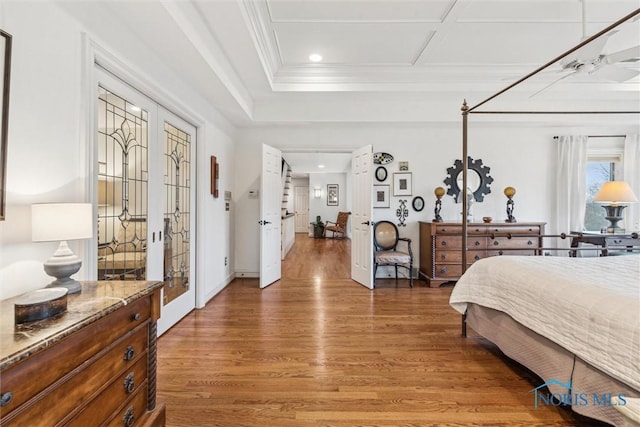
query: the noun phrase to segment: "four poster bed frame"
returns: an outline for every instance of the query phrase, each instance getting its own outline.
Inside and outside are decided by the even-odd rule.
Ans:
[[[602,393],[623,391],[626,396],[640,397],[640,388],[607,374],[555,342],[514,320],[510,315],[479,304],[469,303],[462,315],[462,336],[467,337],[467,324],[475,331],[498,346],[505,355],[523,365],[547,382],[551,379],[570,379],[575,390],[589,390],[595,393]],[[586,39],[574,47],[476,105],[469,107],[465,100],[462,106],[462,159],[468,159],[468,122],[471,114],[509,114],[532,115],[538,114],[559,115],[610,114],[640,114],[639,111],[480,111],[479,108],[589,43],[620,25],[640,15],[639,8],[596,34]],[[579,406],[573,405],[571,409],[580,414],[616,425],[623,425],[624,421],[622,415],[612,406]],[[462,220],[462,266],[463,278],[467,268],[467,256],[468,224]],[[467,198],[463,198],[462,209],[462,218],[467,218],[469,208]],[[462,188],[467,188],[468,173],[467,168],[462,168]],[[551,383],[548,387],[551,393],[565,393],[567,391]],[[559,235],[546,235],[543,237],[568,238],[575,236],[563,233]],[[541,306],[544,301],[538,301]]]

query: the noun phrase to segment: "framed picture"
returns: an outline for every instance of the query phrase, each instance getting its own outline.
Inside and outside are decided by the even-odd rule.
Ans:
[[[402,172],[400,173],[394,173],[393,180],[393,192],[394,196],[408,196],[412,195],[412,174],[409,172]]]
[[[219,166],[216,156],[211,156],[211,168],[210,181],[211,179],[210,188],[211,193],[215,199],[219,196],[218,186],[219,170]]]
[[[375,177],[378,182],[384,182],[387,178],[387,171],[385,167],[384,166],[380,166],[376,169],[375,173]]]
[[[388,185],[373,185],[373,195],[372,204],[374,208],[388,208],[390,205],[390,196],[389,198],[390,186]]]
[[[9,91],[11,60],[12,36],[4,31],[0,30],[0,220],[5,220],[6,184],[6,174],[8,134]]]
[[[328,184],[327,187],[327,205],[330,206],[338,206],[339,204],[339,185],[337,184]]]
[[[399,171],[407,171],[409,170],[409,166],[408,161],[400,161],[399,164]]]

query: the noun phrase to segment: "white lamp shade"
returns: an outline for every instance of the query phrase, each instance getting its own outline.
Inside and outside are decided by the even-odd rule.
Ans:
[[[620,204],[633,203],[638,201],[638,200],[627,182],[621,181],[611,181],[609,182],[605,182],[594,198],[594,202],[603,203]]]
[[[36,242],[73,240],[89,238],[93,237],[93,211],[92,204],[88,203],[44,203],[44,204],[32,204],[32,241]]]

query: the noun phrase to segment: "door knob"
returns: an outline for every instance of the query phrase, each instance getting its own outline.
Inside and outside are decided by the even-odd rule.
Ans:
[[[264,220],[263,220],[259,221],[260,226],[261,225],[264,225],[271,224],[271,222]]]
[[[364,222],[360,223],[363,225],[370,225],[370,221],[366,221]]]

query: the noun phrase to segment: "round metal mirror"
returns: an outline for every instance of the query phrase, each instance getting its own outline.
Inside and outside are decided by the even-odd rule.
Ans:
[[[473,160],[471,157],[467,157],[467,183],[468,191],[473,194],[474,200],[481,203],[486,195],[492,192],[489,186],[493,181],[493,178],[489,175],[490,167],[482,165],[482,159]],[[449,175],[443,182],[448,186],[447,193],[455,198],[456,203],[460,202],[459,197],[461,193],[463,177],[462,174],[462,160],[456,160],[453,166],[447,169]]]

